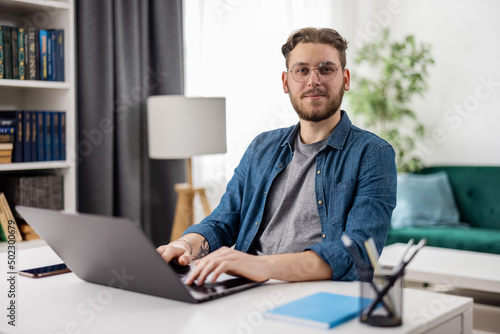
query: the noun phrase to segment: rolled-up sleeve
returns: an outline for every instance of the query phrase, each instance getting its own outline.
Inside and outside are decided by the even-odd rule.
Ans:
[[[234,244],[240,231],[240,224],[242,217],[242,212],[243,198],[245,190],[246,177],[250,162],[254,143],[252,143],[246,151],[227,186],[219,204],[210,215],[205,218],[199,223],[188,228],[183,234],[192,233],[196,233],[201,235],[208,241],[211,252],[223,246],[230,246]]]

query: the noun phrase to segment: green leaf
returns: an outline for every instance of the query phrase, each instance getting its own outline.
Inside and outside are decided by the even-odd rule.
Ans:
[[[352,80],[357,90],[351,90],[346,96],[349,100],[354,114],[363,115],[367,127],[389,142],[395,148],[398,171],[418,171],[423,165],[421,159],[415,155],[415,140],[422,138],[425,133],[425,128],[419,121],[414,111],[408,107],[415,95],[423,95],[427,87],[427,79],[429,75],[429,66],[434,64],[431,54],[431,46],[426,43],[417,43],[414,36],[410,35],[398,41],[390,41],[390,32],[388,28],[384,28],[380,35],[360,48],[354,58],[356,64],[371,67],[370,76],[364,76],[359,73],[353,74]]]

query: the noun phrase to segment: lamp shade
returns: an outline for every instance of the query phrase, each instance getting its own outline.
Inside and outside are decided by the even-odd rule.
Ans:
[[[147,100],[148,124],[149,155],[150,159],[185,159],[197,155],[225,153],[227,149],[226,144],[226,131],[225,98],[189,98],[178,95],[149,96]]]

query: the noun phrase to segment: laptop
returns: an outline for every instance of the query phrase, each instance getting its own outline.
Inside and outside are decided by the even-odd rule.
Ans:
[[[227,275],[213,283],[206,283],[199,287],[194,285],[190,286],[182,283],[190,270],[190,266],[182,267],[166,263],[156,251],[155,247],[142,231],[138,223],[124,218],[110,217],[79,213],[75,214],[57,211],[20,206],[16,206],[16,210],[26,221],[46,242],[74,273],[78,277],[84,281],[146,294],[192,303],[198,303],[224,296],[257,286],[261,283],[244,278]]]

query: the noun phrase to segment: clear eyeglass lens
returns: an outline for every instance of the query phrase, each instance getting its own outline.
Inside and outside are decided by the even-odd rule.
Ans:
[[[311,73],[311,71],[315,70],[319,77],[320,81],[330,81],[334,79],[336,75],[337,71],[337,67],[333,64],[321,64],[316,68],[311,68],[305,65],[296,64],[293,67],[291,72],[294,79],[299,82],[303,82],[308,80]]]

